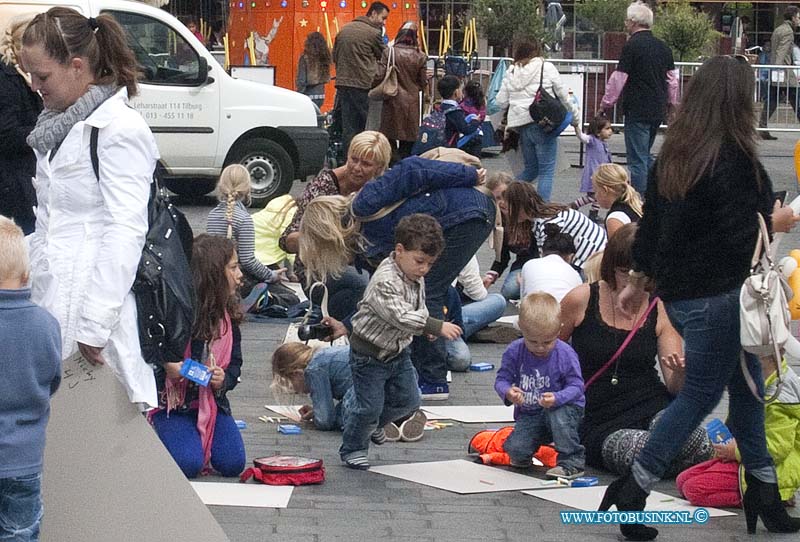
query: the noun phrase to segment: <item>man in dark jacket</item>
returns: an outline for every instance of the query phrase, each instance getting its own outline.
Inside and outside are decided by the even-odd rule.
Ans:
[[[389,8],[381,2],[372,2],[365,16],[358,17],[343,27],[337,36],[333,50],[333,59],[336,69],[336,107],[341,118],[344,150],[345,156],[352,138],[365,129],[369,105],[368,92],[372,85],[384,47],[382,36],[383,25],[389,13]]]
[[[789,103],[793,104],[796,115],[800,120],[800,109],[797,105],[797,94],[798,80],[794,70],[780,70],[776,69],[771,71],[769,91],[763,94],[762,98],[763,104],[759,124],[759,128],[766,128],[770,117],[774,114],[779,102],[780,96],[784,91],[788,95]],[[796,28],[800,25],[800,9],[790,4],[783,13],[783,23],[776,27],[771,35],[772,56],[769,63],[775,65],[793,65],[792,51],[794,44],[794,36]],[[769,140],[778,139],[763,129],[760,133],[762,139]]]

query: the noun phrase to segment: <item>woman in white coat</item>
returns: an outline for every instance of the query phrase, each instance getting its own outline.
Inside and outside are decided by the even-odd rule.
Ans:
[[[36,186],[38,202],[36,231],[30,238],[32,299],[52,313],[60,322],[65,360],[77,350],[93,364],[107,363],[125,388],[131,401],[157,407],[156,388],[152,369],[142,359],[138,336],[135,301],[131,289],[148,227],[147,214],[149,188],[158,153],[154,138],[141,116],[127,105],[128,97],[136,94],[137,63],[119,24],[109,14],[88,19],[72,9],[56,7],[35,17],[24,33],[21,57],[32,78],[32,88],[41,93],[45,107],[27,141],[37,156]],[[89,143],[92,126],[98,128],[99,181],[91,163]]]
[[[527,38],[523,38],[515,42],[513,53],[514,63],[507,71],[496,98],[497,103],[502,107],[508,107],[507,127],[519,133],[520,145],[524,160],[524,169],[517,179],[530,182],[538,178],[537,191],[545,201],[550,201],[556,164],[558,141],[557,136],[545,133],[533,120],[529,113],[529,108],[539,88],[541,79],[542,88],[552,96],[558,98],[568,111],[572,113],[572,124],[577,127],[580,117],[579,107],[569,100],[568,89],[562,82],[558,71],[553,64],[543,59],[541,43]]]

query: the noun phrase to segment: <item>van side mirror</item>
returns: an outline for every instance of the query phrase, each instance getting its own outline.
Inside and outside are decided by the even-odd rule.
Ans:
[[[200,84],[210,84],[214,82],[214,78],[208,75],[210,70],[207,59],[203,56],[199,56],[197,82]]]

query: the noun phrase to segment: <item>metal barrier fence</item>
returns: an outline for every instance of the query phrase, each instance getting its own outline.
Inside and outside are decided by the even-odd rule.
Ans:
[[[800,132],[800,95],[797,87],[789,84],[800,79],[800,66],[752,65],[757,85],[753,97],[760,131]],[[563,75],[578,74],[582,76],[583,87],[579,95],[584,125],[588,124],[588,120],[597,112],[604,92],[606,82],[617,65],[617,60],[577,59],[556,59],[547,59],[554,64]],[[479,80],[486,88],[498,63],[504,61],[513,62],[509,57],[477,57],[473,63],[470,78]],[[680,70],[679,87],[679,96],[683,96],[683,91],[694,72],[700,67],[702,63],[676,62],[676,68]],[[623,117],[621,108],[615,106],[611,114],[612,126],[623,127]]]

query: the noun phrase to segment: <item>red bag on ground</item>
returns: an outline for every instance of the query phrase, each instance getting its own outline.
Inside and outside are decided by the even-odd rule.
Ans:
[[[503,444],[513,430],[514,426],[507,426],[497,430],[484,430],[479,432],[472,437],[468,445],[468,453],[478,453],[482,463],[489,465],[510,465],[510,457],[504,452]],[[557,463],[557,452],[553,447],[542,445],[539,449],[533,456],[544,464],[543,465],[549,468],[555,467]]]
[[[240,482],[246,482],[251,478],[255,478],[265,484],[272,485],[291,485],[295,486],[302,485],[319,484],[325,481],[325,472],[322,460],[295,456],[271,456],[253,459],[254,467],[245,470],[240,476]]]

